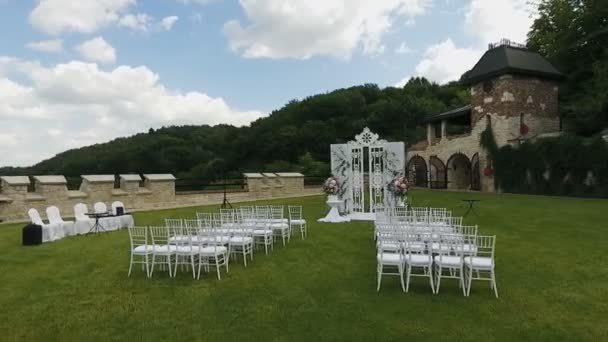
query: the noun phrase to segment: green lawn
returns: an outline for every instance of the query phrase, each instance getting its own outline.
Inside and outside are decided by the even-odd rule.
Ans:
[[[303,205],[309,225],[308,240],[293,239],[286,249],[278,243],[270,256],[257,252],[254,262],[244,269],[240,260],[231,262],[230,273],[218,281],[211,272],[196,282],[186,271],[173,280],[160,272],[148,280],[139,269],[128,279],[128,236],[126,231],[90,236],[74,237],[36,247],[20,247],[20,224],[0,226],[0,341],[113,340],[143,341],[254,340],[364,340],[404,340],[408,337],[423,340],[502,340],[507,341],[608,340],[608,201],[509,195],[416,191],[410,196],[415,206],[447,207],[461,215],[465,208],[460,199],[473,197],[484,200],[477,205],[480,216],[465,221],[480,225],[480,234],[497,234],[497,278],[500,298],[496,300],[487,283],[474,283],[470,298],[464,298],[453,280],[444,281],[439,295],[432,295],[426,279],[414,278],[409,294],[402,293],[396,277],[385,277],[380,294],[376,293],[375,250],[370,223],[320,224],[315,221],[326,213],[323,197],[315,197],[271,202]],[[197,208],[137,213],[135,222],[140,225],[162,224],[164,217],[192,217]],[[206,207],[198,210],[211,211],[217,207]]]

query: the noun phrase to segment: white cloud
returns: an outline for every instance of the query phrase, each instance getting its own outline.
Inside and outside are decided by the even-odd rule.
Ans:
[[[296,0],[288,2],[279,2],[275,0],[241,0],[240,4],[251,24],[244,27],[236,19],[224,23],[224,31],[229,40],[231,49],[247,58],[289,58],[306,59],[316,55],[327,55],[348,59],[357,48],[361,48],[364,54],[380,54],[384,48],[382,41],[383,36],[391,27],[396,17],[412,18],[424,14],[431,4],[432,0]]]
[[[122,27],[126,27],[135,30],[147,31],[149,23],[152,19],[152,17],[144,13],[139,13],[137,14],[127,14],[122,16],[118,22],[118,26]]]
[[[166,31],[170,31],[175,23],[179,18],[178,16],[168,16],[170,17],[166,17],[161,20],[161,25]]]
[[[238,125],[247,124],[263,115],[257,111],[239,111],[232,108],[221,98],[213,98],[201,92],[181,92],[168,89],[160,82],[160,77],[147,67],[120,66],[110,70],[102,70],[97,64],[74,61],[49,67],[30,61],[0,56],[0,119],[3,128],[0,137],[0,153],[3,157],[0,165],[30,165],[68,149],[101,142],[162,126],[188,124],[212,124],[226,123]],[[19,153],[14,153],[14,146],[19,146]]]
[[[529,6],[528,0],[472,0],[466,11],[465,18],[465,28],[468,33],[479,40],[479,43],[484,46],[488,44],[499,40],[505,38],[525,44],[527,34],[534,20],[534,13]]]
[[[32,25],[39,30],[52,35],[58,35],[66,31],[70,31],[84,33],[93,33],[102,27],[119,20],[121,14],[128,10],[131,5],[135,4],[136,0],[89,0],[85,1],[63,0],[38,0],[38,4],[30,14],[29,20]]]
[[[459,79],[461,75],[472,67],[476,63],[483,53],[484,49],[478,49],[473,47],[465,48],[457,48],[451,39],[448,39],[443,42],[429,47],[425,52],[422,60],[415,68],[415,76],[423,76],[433,81],[440,83],[444,83]]]
[[[63,41],[60,39],[52,39],[54,40],[49,40],[34,42],[26,43],[26,47],[32,50],[51,53],[59,53],[63,51]]]
[[[415,52],[415,50],[414,50],[407,45],[407,43],[403,42],[396,48],[395,53],[400,54],[409,54]]]
[[[475,43],[467,47],[457,47],[451,39],[428,47],[422,59],[415,67],[415,75],[426,77],[431,80],[442,83],[459,79],[461,75],[472,67],[486,50],[489,43],[496,42],[503,38],[510,39],[517,42],[524,43],[528,32],[536,14],[526,0],[472,0],[464,7],[464,19],[463,23],[465,31],[474,39]],[[398,83],[402,84],[403,80]]]
[[[116,60],[116,50],[108,43],[101,37],[96,37],[81,44],[76,47],[76,49],[86,60],[106,63],[114,63]]]

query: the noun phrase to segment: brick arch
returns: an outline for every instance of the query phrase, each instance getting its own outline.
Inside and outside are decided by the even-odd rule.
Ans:
[[[430,176],[430,187],[432,188],[443,189],[447,188],[447,172],[445,163],[440,159],[436,156],[431,156],[429,160],[430,170],[429,174]]]
[[[427,187],[427,178],[428,170],[426,162],[421,156],[415,154],[409,161],[406,169],[408,178],[413,185],[417,187]]]
[[[480,168],[479,155],[480,154],[476,153],[472,156],[471,161],[471,189],[473,190],[477,190],[477,191],[481,190],[481,181]]]
[[[448,186],[451,189],[471,189],[471,162],[465,154],[459,152],[452,155],[448,160],[446,164],[447,168],[447,172]]]

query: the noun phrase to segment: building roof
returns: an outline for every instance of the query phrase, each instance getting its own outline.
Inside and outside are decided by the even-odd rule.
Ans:
[[[559,80],[565,77],[550,62],[539,54],[521,46],[515,46],[511,43],[506,41],[500,44],[491,45],[489,50],[485,53],[472,69],[464,73],[461,78],[461,82],[465,84],[477,83],[486,79],[506,74],[515,74],[540,77]]]
[[[462,107],[453,109],[449,111],[438,114],[429,115],[422,120],[426,123],[430,122],[434,122],[439,121],[450,118],[463,116],[470,115],[471,111],[471,105],[467,105]]]

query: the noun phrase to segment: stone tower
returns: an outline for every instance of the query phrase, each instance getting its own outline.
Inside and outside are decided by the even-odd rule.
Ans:
[[[560,131],[560,121],[558,113],[558,81],[564,76],[553,67],[547,60],[538,54],[529,50],[524,46],[504,40],[497,44],[491,44],[488,50],[471,70],[464,74],[461,81],[470,86],[471,94],[471,124],[473,129],[479,125],[485,127],[490,123],[494,131],[496,141],[499,147],[509,144],[516,144],[521,141],[534,138],[542,134]]]
[[[504,40],[499,43],[490,45],[488,50],[471,70],[464,74],[461,81],[470,86],[471,96],[471,124],[473,130],[481,131],[491,124],[498,147],[508,145],[516,145],[523,141],[548,133],[560,132],[560,119],[558,113],[558,82],[564,76],[544,58],[538,54],[529,50],[524,46]],[[488,167],[493,168],[486,152],[483,148],[479,152],[479,169],[472,172],[479,172],[481,191],[495,191],[493,178],[485,173]]]

